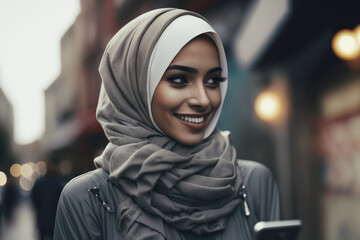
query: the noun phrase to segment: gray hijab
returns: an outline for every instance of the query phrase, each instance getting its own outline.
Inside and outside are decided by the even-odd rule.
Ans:
[[[95,165],[102,168],[110,174],[109,180],[114,184],[119,200],[117,216],[117,225],[125,239],[168,239],[175,240],[184,239],[182,231],[190,231],[199,235],[208,234],[225,229],[227,216],[232,213],[241,200],[239,194],[241,179],[239,169],[236,165],[236,153],[230,141],[228,132],[221,132],[216,128],[201,144],[194,146],[184,146],[160,131],[154,124],[149,113],[147,85],[149,60],[156,44],[162,33],[172,21],[184,15],[192,15],[207,21],[201,16],[192,12],[176,9],[157,9],[144,14],[136,18],[122,28],[112,39],[107,46],[100,65],[99,70],[103,83],[101,88],[97,110],[97,118],[104,130],[109,142],[102,155],[95,159]]]

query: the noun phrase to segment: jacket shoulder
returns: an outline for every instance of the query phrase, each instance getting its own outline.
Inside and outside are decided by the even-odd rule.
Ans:
[[[269,168],[263,164],[259,162],[246,160],[238,160],[238,166],[240,169],[244,177],[259,178],[273,178],[273,175]]]
[[[88,191],[96,186],[99,190],[99,193],[104,202],[106,201],[116,213],[117,199],[111,184],[108,180],[108,173],[101,169],[97,169],[76,177],[66,184],[61,194],[58,205],[56,219],[54,240],[75,239],[87,239],[91,240],[106,239],[114,239],[119,233],[116,227],[114,227],[116,222],[116,215],[108,212],[100,203],[98,198]],[[121,237],[116,238],[121,239]]]
[[[63,197],[68,198],[72,198],[83,199],[84,195],[87,194],[88,190],[92,188],[101,186],[102,185],[106,184],[108,176],[108,173],[101,169],[97,169],[92,171],[91,171],[78,176],[72,179],[71,181],[66,184],[62,192]]]

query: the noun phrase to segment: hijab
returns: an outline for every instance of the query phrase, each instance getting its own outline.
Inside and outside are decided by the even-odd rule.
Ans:
[[[212,27],[204,20],[192,15],[183,15],[172,21],[163,32],[157,42],[154,48],[149,62],[147,87],[148,93],[148,104],[149,114],[152,120],[152,123],[156,126],[159,131],[161,131],[153,120],[151,110],[151,101],[155,90],[162,76],[169,65],[174,58],[181,49],[186,44],[195,37],[204,34],[208,35],[214,42],[218,50],[220,63],[220,67],[223,69],[222,76],[227,79],[227,63],[224,49],[221,40]],[[228,81],[220,82],[221,104],[205,130],[204,138],[208,137],[214,129],[219,118],[226,93]]]
[[[209,35],[217,45],[221,68],[226,69],[226,59],[220,39],[204,18],[198,14],[184,10],[167,8],[150,11],[136,18],[119,30],[107,45],[99,67],[102,83],[97,110],[97,117],[109,141],[101,156],[95,158],[95,165],[102,168],[109,173],[109,179],[113,184],[119,200],[117,215],[117,225],[125,239],[166,239],[177,240],[184,239],[183,232],[189,231],[199,235],[210,234],[225,228],[227,216],[232,213],[241,200],[239,195],[240,185],[242,180],[239,169],[236,165],[236,152],[230,141],[229,132],[221,132],[215,127],[222,107],[214,116],[214,122],[207,127],[204,141],[196,146],[186,146],[175,141],[160,130],[152,119],[150,103],[157,84],[168,65],[185,44],[195,37],[204,33]],[[220,86],[222,102],[226,92],[226,83]],[[177,38],[175,33],[182,35],[188,36]],[[228,75],[226,70],[221,74]]]

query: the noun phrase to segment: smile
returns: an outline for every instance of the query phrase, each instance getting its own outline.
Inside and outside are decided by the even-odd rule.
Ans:
[[[175,114],[173,115],[180,119],[186,122],[192,123],[199,124],[203,123],[205,118],[204,116],[199,116],[197,117],[186,115]]]

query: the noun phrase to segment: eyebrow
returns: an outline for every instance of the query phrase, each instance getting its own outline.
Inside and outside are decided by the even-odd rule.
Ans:
[[[191,73],[198,73],[198,70],[194,68],[189,67],[180,65],[172,65],[167,68],[167,70],[179,70]],[[222,68],[220,67],[216,67],[214,68],[209,70],[206,74],[209,74],[217,72],[222,71]]]
[[[207,70],[207,74],[209,74],[217,72],[221,72],[222,70],[222,68],[221,67],[217,67],[212,69],[211,68],[208,72]]]

